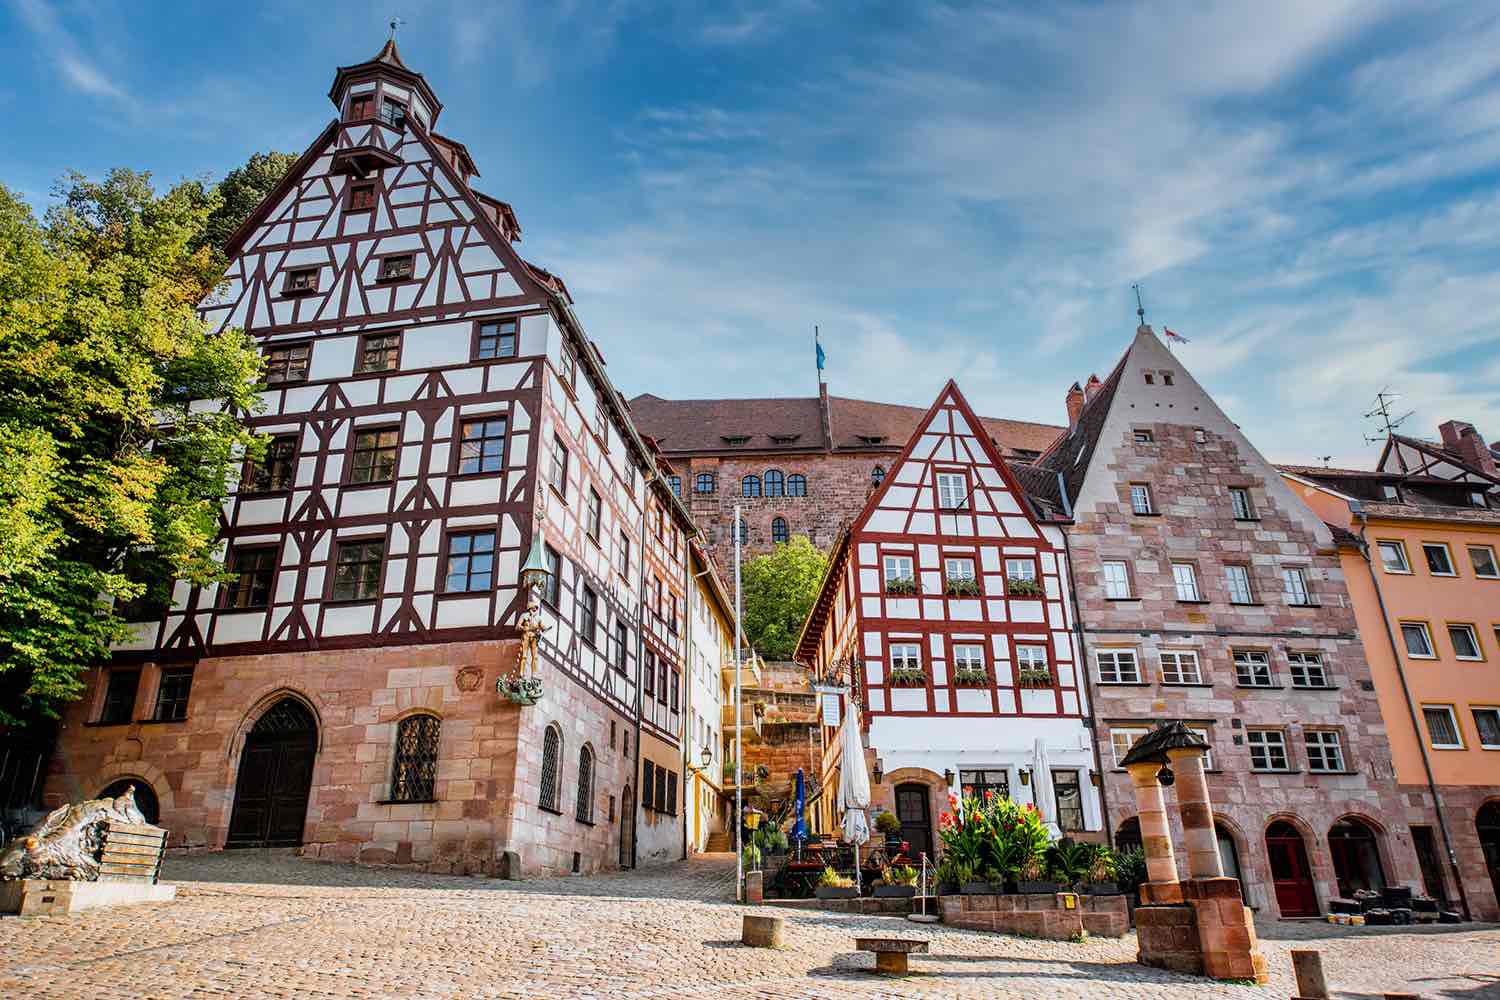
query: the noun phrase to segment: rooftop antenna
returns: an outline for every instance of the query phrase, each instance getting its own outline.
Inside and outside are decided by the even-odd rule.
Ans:
[[[390,31],[389,40],[394,43],[398,29],[403,26],[408,22],[398,16],[393,16],[389,22],[389,27]]]
[[[1364,419],[1379,419],[1382,432],[1377,434],[1364,436],[1365,443],[1371,444],[1387,442],[1393,437],[1397,428],[1415,413],[1414,409],[1396,417],[1391,416],[1391,404],[1400,398],[1400,394],[1391,393],[1388,386],[1377,393],[1374,408],[1364,414]],[[1400,448],[1396,448],[1395,455],[1403,473],[1409,472]]]
[[[1332,456],[1330,455],[1326,455],[1322,456],[1317,456],[1325,468],[1329,468]]]
[[[1145,312],[1142,300],[1141,292],[1139,283],[1133,283],[1132,287],[1135,293],[1138,307],[1136,311],[1140,325],[1145,326]]]

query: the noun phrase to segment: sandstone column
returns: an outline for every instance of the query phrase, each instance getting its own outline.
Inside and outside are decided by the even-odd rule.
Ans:
[[[1181,903],[1183,899],[1178,878],[1174,852],[1161,788],[1156,776],[1162,766],[1156,762],[1129,764],[1127,770],[1133,785],[1149,882],[1140,887],[1141,903]]]
[[[1203,751],[1195,748],[1168,749],[1167,753],[1176,780],[1174,785],[1183,826],[1190,878],[1221,878],[1224,874],[1220,858],[1205,773],[1203,767]]]

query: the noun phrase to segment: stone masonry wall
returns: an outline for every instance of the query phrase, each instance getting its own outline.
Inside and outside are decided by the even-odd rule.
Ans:
[[[1273,819],[1289,820],[1303,835],[1320,905],[1337,892],[1326,834],[1339,818],[1356,816],[1376,831],[1387,882],[1420,884],[1402,799],[1396,789],[1388,743],[1336,553],[1320,542],[1263,488],[1259,463],[1248,462],[1229,438],[1177,424],[1143,422],[1130,427],[1151,430],[1152,442],[1136,444],[1133,433],[1098,444],[1102,454],[1111,448],[1118,500],[1084,512],[1070,535],[1095,694],[1096,734],[1104,761],[1111,829],[1136,813],[1130,783],[1123,771],[1111,768],[1110,728],[1178,718],[1209,728],[1215,762],[1208,781],[1218,824],[1234,838],[1249,903],[1277,913],[1263,834]],[[1253,773],[1244,733],[1249,726],[1283,729],[1293,770],[1289,773]],[[1303,733],[1317,726],[1342,733],[1347,774],[1309,773]],[[1134,648],[1144,676],[1141,685],[1099,684],[1097,654],[1108,646]],[[1320,652],[1334,687],[1328,690],[1292,689],[1286,652]],[[1277,687],[1265,689],[1237,686],[1233,654],[1238,648],[1268,651]],[[1204,682],[1195,686],[1162,684],[1160,654],[1163,649],[1197,650]],[[1100,561],[1121,558],[1131,567],[1133,600],[1105,599]],[[1303,566],[1317,607],[1290,607],[1282,596],[1281,565]],[[1255,604],[1230,605],[1223,566],[1231,562],[1251,566]],[[1203,603],[1178,602],[1172,576],[1172,561],[1193,562]],[[1236,521],[1231,514],[1229,487],[1249,488],[1259,521]],[[1131,513],[1129,485],[1149,482],[1159,517]]]
[[[104,672],[95,672],[92,692],[66,713],[45,792],[49,806],[92,795],[120,777],[138,778],[153,787],[173,849],[214,850],[224,846],[244,740],[259,717],[282,697],[295,697],[312,709],[319,727],[302,851],[312,857],[418,867],[441,872],[497,872],[502,851],[518,852],[524,874],[569,872],[576,850],[583,871],[617,867],[619,811],[608,802],[630,779],[630,761],[622,749],[610,749],[610,721],[618,732],[629,731],[597,698],[543,666],[546,694],[540,704],[522,709],[496,696],[495,679],[514,666],[517,642],[508,640],[205,659],[196,664],[187,720],[100,726],[89,722]],[[397,722],[418,709],[442,718],[434,803],[388,803]],[[558,721],[564,735],[558,815],[537,807],[543,727]],[[586,741],[595,749],[592,824],[576,819],[579,750]],[[133,718],[150,716],[158,671],[147,665]]]

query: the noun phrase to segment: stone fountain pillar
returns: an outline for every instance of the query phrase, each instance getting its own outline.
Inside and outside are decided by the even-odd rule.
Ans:
[[[1180,904],[1183,900],[1161,784],[1156,780],[1162,764],[1155,762],[1128,764],[1126,768],[1133,786],[1148,877],[1148,881],[1139,887],[1141,904]]]

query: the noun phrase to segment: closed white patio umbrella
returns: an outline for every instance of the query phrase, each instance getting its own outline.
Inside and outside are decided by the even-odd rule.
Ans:
[[[1062,834],[1057,819],[1056,800],[1051,778],[1049,763],[1044,739],[1036,738],[1034,745],[1032,783],[1034,802],[1045,824],[1050,839],[1056,839]]]
[[[858,707],[850,696],[841,737],[841,769],[839,793],[841,807],[844,811],[842,822],[843,839],[855,845],[855,871],[857,888],[860,880],[859,847],[869,840],[869,831],[865,810],[870,804],[870,785],[861,741]]]

